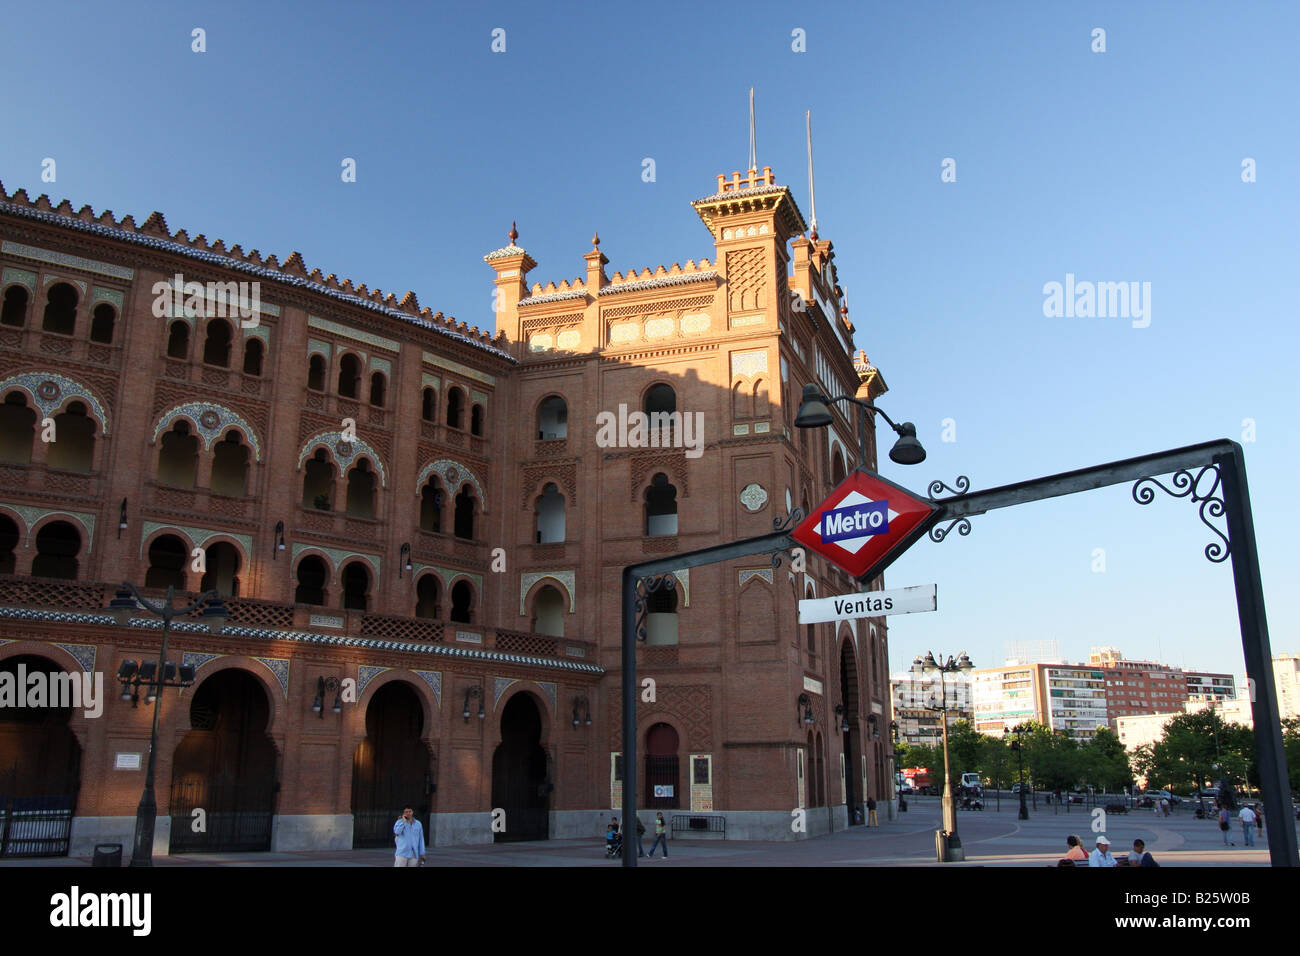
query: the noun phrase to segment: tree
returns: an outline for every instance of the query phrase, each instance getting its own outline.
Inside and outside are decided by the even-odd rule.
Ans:
[[[965,719],[958,719],[949,727],[949,754],[954,764],[955,774],[977,771],[981,757],[983,736],[975,731],[973,725]],[[959,777],[953,785],[961,783]]]
[[[1080,748],[1081,766],[1081,779],[1099,790],[1118,792],[1132,784],[1133,777],[1128,754],[1114,731],[1104,727],[1098,729],[1093,738]]]

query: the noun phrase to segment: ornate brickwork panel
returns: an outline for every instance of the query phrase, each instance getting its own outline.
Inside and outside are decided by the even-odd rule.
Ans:
[[[370,459],[379,475],[381,486],[387,486],[386,470],[382,459],[374,447],[358,436],[350,440],[344,440],[342,431],[329,431],[315,435],[302,445],[298,461],[298,469],[301,470],[305,461],[312,456],[317,448],[324,446],[332,451],[335,462],[344,474],[357,459],[364,455]]]
[[[158,420],[153,433],[153,442],[157,442],[164,431],[169,430],[177,419],[184,418],[194,425],[196,432],[203,440],[205,450],[211,450],[212,442],[230,426],[238,427],[253,450],[255,461],[261,461],[261,443],[256,429],[239,413],[221,405],[204,402],[189,402],[169,409]]]
[[[682,736],[682,745],[689,751],[709,751],[713,746],[712,688],[708,685],[672,685],[661,681],[657,683],[656,701],[652,703],[639,701],[637,708],[639,719],[652,718],[659,715],[680,724],[677,728]],[[622,748],[622,707],[621,692],[616,688],[607,697],[607,726],[611,728],[612,745],[616,749]]]
[[[577,457],[559,460],[549,461],[544,464],[527,465],[523,467],[521,508],[527,511],[531,508],[545,483],[555,481],[563,491],[566,508],[577,505]]]
[[[689,497],[689,487],[685,450],[660,450],[633,454],[630,464],[630,496],[632,501],[638,501],[643,491],[643,487],[654,474],[660,471],[665,472],[676,488],[680,497]]]
[[[525,600],[530,589],[539,581],[546,579],[551,580],[562,587],[568,598],[568,609],[571,614],[576,610],[575,587],[576,572],[572,570],[566,571],[550,571],[528,572],[521,574],[520,589],[520,615],[526,614]]]
[[[89,554],[92,545],[96,520],[96,516],[91,514],[19,505],[8,504],[7,507],[21,516],[25,522],[27,533],[27,545],[31,544],[32,531],[38,521],[47,516],[69,517],[79,521],[83,526],[87,534],[86,549]]]
[[[727,253],[727,272],[728,306],[730,311],[735,312],[759,310],[764,307],[764,288],[766,280],[762,250],[758,248],[732,251]]]
[[[110,422],[105,406],[91,389],[85,385],[64,375],[50,371],[29,371],[7,376],[0,383],[0,394],[15,386],[22,388],[32,399],[41,417],[53,417],[71,400],[79,400],[86,404],[88,412],[100,423],[104,436],[110,433]]]
[[[431,475],[437,475],[443,483],[443,487],[454,493],[464,482],[469,482],[473,488],[481,509],[486,513],[488,504],[481,482],[470,469],[460,462],[444,459],[439,459],[424,466],[419,473],[415,487],[418,496]]]

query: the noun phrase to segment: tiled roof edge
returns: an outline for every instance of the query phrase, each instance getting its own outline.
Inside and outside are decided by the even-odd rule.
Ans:
[[[662,276],[646,280],[618,283],[602,287],[599,292],[601,296],[648,289],[681,285],[704,280],[716,279],[718,273],[714,270],[678,275]]]

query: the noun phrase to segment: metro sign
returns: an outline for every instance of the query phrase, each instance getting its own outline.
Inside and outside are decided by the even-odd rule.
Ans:
[[[935,503],[917,497],[899,486],[871,472],[856,469],[790,534],[792,538],[860,580],[870,570],[877,572],[907,549],[928,528],[928,520],[940,509]]]

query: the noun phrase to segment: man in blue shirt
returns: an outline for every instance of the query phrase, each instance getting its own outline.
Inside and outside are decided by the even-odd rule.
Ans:
[[[395,822],[394,829],[396,848],[395,867],[412,866],[424,866],[426,847],[421,822],[415,819],[412,807],[405,807],[402,816]]]

